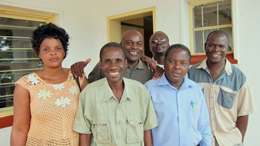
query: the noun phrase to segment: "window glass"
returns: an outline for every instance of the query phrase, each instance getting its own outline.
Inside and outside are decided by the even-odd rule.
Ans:
[[[199,6],[194,6],[193,11],[194,24],[194,28],[198,28],[202,27],[202,14],[201,16],[202,7],[201,9],[202,5],[197,5]]]
[[[43,67],[43,63],[39,59],[36,54],[31,47],[31,39],[32,33],[37,27],[46,23],[44,22],[33,21],[25,20],[8,18],[0,17],[0,108],[8,107],[13,106],[13,93],[15,85],[14,84],[19,78],[27,74],[38,70]]]
[[[231,4],[230,0],[221,2],[217,3],[219,4],[219,25],[230,24],[232,23],[231,12]]]
[[[206,41],[207,35],[211,32],[215,30],[221,30],[225,31],[228,35],[229,39],[229,45],[232,49],[232,31],[231,4],[231,0],[226,0],[220,1],[215,0],[217,1],[209,1],[205,3],[189,3],[192,13],[192,21],[189,23],[192,23],[192,43],[191,47],[192,51],[192,54],[197,54],[204,53],[204,45]]]
[[[202,38],[203,30],[201,31],[196,31],[195,34],[194,45],[195,43],[195,50],[196,48],[195,52],[202,52],[200,53],[204,52],[203,47],[204,49],[204,43],[203,39],[200,38]]]

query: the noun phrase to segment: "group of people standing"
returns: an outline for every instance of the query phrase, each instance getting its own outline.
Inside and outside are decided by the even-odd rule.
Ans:
[[[205,45],[205,50],[207,57],[204,61],[190,67],[191,54],[188,48],[181,44],[169,45],[169,38],[164,32],[158,31],[149,38],[150,48],[153,54],[153,58],[143,56],[143,36],[137,30],[131,29],[123,33],[120,44],[113,42],[107,43],[101,48],[99,56],[100,60],[86,79],[83,69],[91,60],[75,63],[70,69],[62,68],[62,61],[66,57],[69,37],[65,30],[53,24],[49,23],[40,27],[33,32],[32,45],[37,54],[44,64],[43,69],[25,76],[17,81],[14,96],[14,120],[11,137],[11,145],[80,145],[103,146],[138,146],[142,145],[149,146],[212,146],[241,146],[246,132],[249,114],[255,112],[255,107],[245,75],[236,67],[229,62],[225,57],[229,50],[227,33],[219,30],[213,31],[208,35]],[[79,85],[77,83],[75,78],[79,78]]]

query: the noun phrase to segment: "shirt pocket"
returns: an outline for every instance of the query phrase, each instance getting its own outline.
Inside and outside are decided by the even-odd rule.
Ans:
[[[126,137],[127,143],[135,143],[143,141],[144,125],[144,121],[141,115],[139,114],[135,114],[137,115],[129,115],[127,116],[126,131]]]
[[[220,87],[219,95],[218,96],[217,103],[221,106],[228,109],[231,109],[233,106],[236,94],[236,92],[231,90],[232,89],[227,89],[223,87]]]
[[[92,129],[93,135],[93,141],[97,143],[111,143],[111,139],[110,126],[108,121],[109,121],[108,117],[106,116],[94,116],[93,119]]]

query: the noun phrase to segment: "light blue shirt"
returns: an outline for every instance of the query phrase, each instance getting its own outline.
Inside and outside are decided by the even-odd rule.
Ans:
[[[145,85],[150,93],[153,104],[155,109],[159,124],[156,128],[152,129],[153,143],[154,146],[196,146],[198,143],[202,146],[212,146],[212,138],[211,131],[209,123],[209,116],[207,107],[204,96],[201,89],[199,85],[186,77],[184,77],[184,81],[182,85],[179,90],[178,90],[169,83],[164,74],[160,79],[148,81]]]

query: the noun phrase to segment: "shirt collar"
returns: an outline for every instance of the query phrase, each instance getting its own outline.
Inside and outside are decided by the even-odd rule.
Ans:
[[[187,76],[185,76],[184,79],[184,81],[180,89],[192,87],[192,85],[190,81],[189,83]]]
[[[136,65],[135,69],[144,69],[144,67],[143,63],[139,58],[137,66]],[[128,64],[128,68],[130,68],[131,70],[131,68]]]
[[[104,95],[103,101],[107,101],[111,98],[117,99],[115,98],[117,97],[115,97],[113,92],[108,83],[106,78],[104,78],[104,89],[105,87],[104,91],[105,95],[104,93],[105,97]],[[129,92],[128,88],[129,90],[129,88],[127,84],[126,85],[125,80],[123,77],[123,81],[125,86],[121,99],[121,101],[123,101],[127,99],[127,98],[131,99]]]
[[[152,57],[152,60],[155,61],[158,66],[164,69],[164,65],[162,64],[158,64],[157,61],[154,60],[154,57]]]
[[[159,81],[157,85],[159,86],[162,85],[170,85],[170,84],[167,79],[165,75],[165,73],[163,73],[163,77],[162,75],[161,79],[159,79]]]
[[[159,86],[162,85],[160,86],[167,85],[176,89],[176,88],[171,85],[167,79],[165,75],[165,72],[159,81],[157,85]],[[181,86],[180,89],[187,88],[191,86],[192,86],[188,80],[187,76],[185,76],[184,79],[184,81]]]
[[[198,69],[203,68],[205,71],[207,67],[206,60],[208,59],[204,59],[198,67],[195,67]]]
[[[232,74],[232,70],[231,63],[226,59],[225,58],[226,63],[225,64],[225,70],[227,74],[227,75],[231,75]],[[206,59],[202,61],[202,63],[196,68],[198,69],[203,68],[201,69],[207,70],[208,69],[206,61],[207,61],[207,57]]]
[[[232,74],[232,70],[231,63],[226,59],[225,69],[227,74],[230,75]]]

